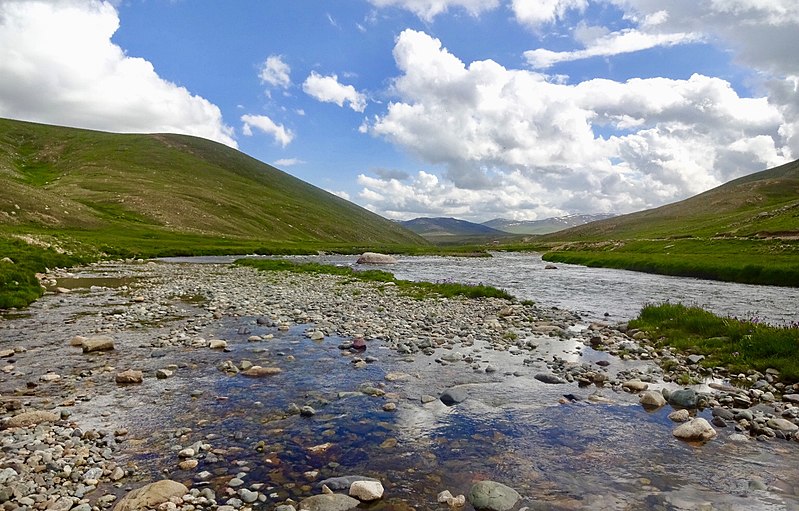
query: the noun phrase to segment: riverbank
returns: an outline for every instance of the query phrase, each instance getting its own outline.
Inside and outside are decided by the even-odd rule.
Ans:
[[[701,501],[711,495],[735,507],[767,498],[795,505],[796,443],[768,438],[794,439],[793,393],[771,374],[749,375],[753,389],[702,386],[683,396],[689,415],[715,421],[718,438],[702,447],[702,465],[681,472],[679,468],[695,463],[694,447],[675,440],[669,405],[647,413],[638,392],[667,390],[672,401],[681,373],[703,379],[707,371],[680,355],[639,344],[635,333],[607,324],[587,324],[572,312],[492,298],[416,299],[399,293],[395,286],[322,275],[267,273],[229,265],[100,264],[69,274],[52,275],[63,294],[50,294],[17,317],[0,320],[0,397],[5,427],[16,417],[39,423],[2,430],[4,484],[14,489],[3,508],[108,509],[129,490],[165,476],[185,484],[194,492],[176,502],[174,509],[265,508],[298,503],[319,492],[318,483],[329,477],[360,474],[380,479],[386,490],[382,505],[388,509],[435,508],[438,491],[466,494],[475,480],[492,478],[516,488],[533,509],[590,509],[611,502],[613,508],[647,509],[684,499]],[[585,460],[622,459],[612,482],[605,469]],[[114,350],[90,351],[97,336],[111,336]],[[634,439],[643,432],[658,449],[642,453]],[[667,356],[675,358],[674,370],[664,373],[654,362]],[[761,455],[780,460],[776,471],[758,464]],[[728,496],[730,486],[745,497]]]

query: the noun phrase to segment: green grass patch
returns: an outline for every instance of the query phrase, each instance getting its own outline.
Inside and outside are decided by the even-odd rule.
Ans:
[[[420,299],[435,297],[442,297],[449,298],[457,296],[464,296],[470,298],[492,297],[513,300],[513,296],[503,290],[491,286],[481,285],[473,285],[449,282],[419,282],[397,279],[389,272],[378,270],[369,270],[357,271],[347,267],[315,263],[295,262],[283,259],[242,259],[236,261],[236,264],[253,267],[263,271],[285,271],[302,274],[326,274],[347,277],[355,281],[387,283],[392,283],[403,292],[410,296]]]
[[[723,366],[733,372],[743,372],[752,369],[762,372],[770,368],[777,369],[785,382],[799,382],[799,329],[796,325],[783,327],[761,324],[756,321],[717,316],[700,308],[668,303],[659,305],[649,305],[643,308],[639,316],[629,323],[630,327],[644,331],[661,346],[670,346],[685,353],[701,354],[707,358],[702,363],[708,367]]]
[[[57,253],[55,251],[32,246],[18,240],[7,240],[0,238],[0,309],[17,308],[24,307],[41,296],[43,291],[34,274],[41,272],[45,272],[47,268],[67,267],[86,262],[84,258]]]
[[[632,241],[621,243],[591,244],[575,244],[544,253],[543,259],[547,261],[598,267],[623,269],[650,273],[744,283],[795,287],[799,286],[799,244],[792,242],[765,240],[691,240]]]

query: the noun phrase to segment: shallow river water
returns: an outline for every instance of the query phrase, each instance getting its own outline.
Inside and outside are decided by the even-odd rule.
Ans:
[[[118,335],[120,349],[99,359],[51,348],[54,340],[61,343],[100,308],[132,306],[129,292],[110,287],[83,289],[73,281],[73,294],[46,296],[19,318],[0,322],[0,348],[26,343],[28,351],[19,356],[22,380],[0,375],[0,394],[8,394],[20,381],[33,380],[45,368],[66,374],[102,364],[142,369],[147,377],[135,390],[106,383],[101,376],[76,385],[92,385],[70,410],[73,419],[87,426],[125,426],[131,431],[121,454],[144,481],[164,475],[193,485],[202,469],[214,474],[208,482],[221,497],[230,478],[245,471],[247,484],[257,482],[268,499],[258,508],[269,509],[291,497],[297,501],[319,491],[315,484],[325,477],[360,474],[381,479],[387,496],[368,510],[444,509],[434,501],[438,492],[467,493],[473,482],[489,478],[517,489],[531,509],[686,510],[799,510],[799,444],[787,440],[731,442],[732,428],[720,429],[718,438],[701,446],[674,439],[669,405],[652,413],[641,408],[635,395],[604,388],[544,384],[534,378],[555,357],[589,364],[608,363],[608,373],[651,367],[645,361],[623,361],[573,340],[541,337],[533,360],[478,343],[453,350],[500,369],[495,373],[474,370],[466,362],[440,363],[453,349],[438,348],[434,355],[402,355],[374,340],[365,354],[376,358],[362,369],[353,369],[353,354],[337,348],[344,339],[329,337],[319,343],[306,338],[302,324],[285,331],[257,324],[255,316],[226,316],[196,333],[229,341],[227,352],[177,347],[153,350],[146,342],[173,327],[159,321]],[[742,316],[756,315],[773,322],[797,321],[798,290],[734,285],[563,265],[548,271],[538,256],[525,254],[497,254],[493,259],[403,258],[389,269],[400,278],[484,283],[507,289],[519,298],[579,312],[583,319],[571,327],[577,332],[593,320],[626,320],[645,303],[666,300],[698,303],[720,313]],[[221,373],[216,366],[229,359],[281,367],[282,373],[262,380]],[[202,439],[213,448],[194,471],[178,470],[176,450]],[[76,278],[122,279],[136,291],[138,267],[81,270]],[[454,386],[465,390],[469,399],[450,408],[437,399],[425,401]],[[290,403],[312,406],[317,412],[312,418],[285,413]],[[172,378],[161,380],[148,376],[171,363],[180,368]],[[48,387],[47,399],[57,400],[76,392],[75,388]],[[193,315],[194,303],[175,302],[176,314]],[[267,343],[247,342],[249,335],[275,336]],[[330,263],[351,264],[355,258],[324,258]],[[358,391],[367,388],[386,394],[375,397]],[[397,403],[394,411],[383,410],[385,402]]]

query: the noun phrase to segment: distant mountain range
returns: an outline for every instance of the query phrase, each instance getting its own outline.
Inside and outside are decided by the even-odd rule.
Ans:
[[[605,219],[615,216],[610,214],[597,214],[595,215],[572,215],[535,221],[521,221],[499,218],[482,223],[476,223],[453,218],[441,217],[433,218],[423,217],[400,222],[403,227],[425,238],[432,240],[439,240],[447,238],[478,237],[489,237],[499,238],[514,235],[534,235],[547,234],[591,222]]]
[[[596,221],[611,218],[615,214],[577,214],[560,217],[554,217],[540,220],[528,221],[521,221],[499,218],[488,221],[481,224],[498,230],[513,234],[528,235],[534,235],[547,234]]]

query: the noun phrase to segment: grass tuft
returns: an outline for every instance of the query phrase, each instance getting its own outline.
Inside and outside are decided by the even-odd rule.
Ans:
[[[660,345],[667,345],[684,352],[705,355],[704,366],[722,366],[734,372],[745,372],[752,369],[762,372],[770,368],[777,369],[784,381],[799,382],[799,325],[776,326],[759,323],[756,319],[748,320],[718,316],[700,308],[668,303],[644,307],[638,317],[630,323],[630,327],[644,331]]]

